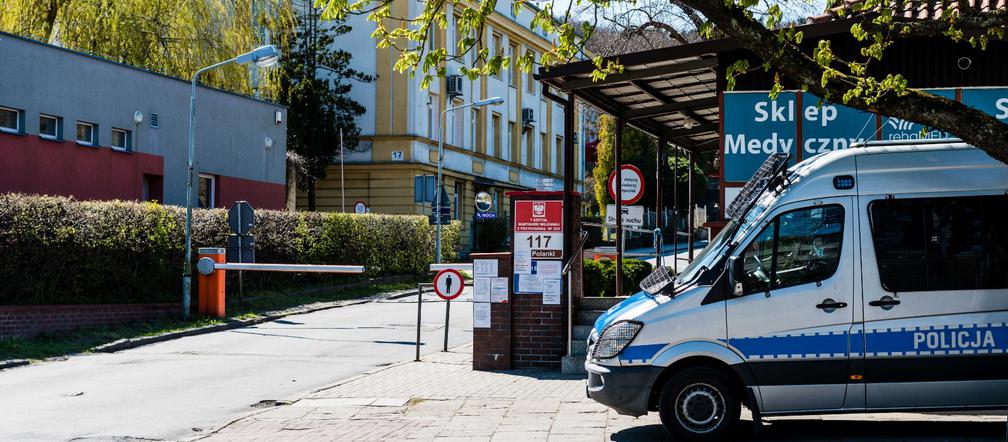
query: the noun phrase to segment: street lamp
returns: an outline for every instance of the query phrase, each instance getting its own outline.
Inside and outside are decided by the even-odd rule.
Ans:
[[[441,215],[440,211],[441,199],[441,193],[443,189],[443,164],[444,156],[442,128],[444,125],[444,120],[447,112],[453,111],[467,107],[480,107],[490,105],[503,103],[503,98],[498,96],[445,109],[441,114],[439,120],[438,133],[439,143],[438,148],[439,152],[438,159],[437,192],[433,203],[436,222],[435,263],[441,263]]]
[[[188,141],[187,180],[185,242],[185,252],[184,271],[182,283],[183,296],[182,301],[183,317],[188,318],[190,307],[192,243],[192,197],[193,193],[192,184],[193,178],[195,149],[194,142],[194,126],[197,80],[201,73],[232,63],[245,64],[252,62],[262,68],[273,66],[278,62],[281,55],[278,49],[272,45],[264,45],[249,52],[228,60],[197,70],[193,76],[191,83],[191,95],[189,119]]]

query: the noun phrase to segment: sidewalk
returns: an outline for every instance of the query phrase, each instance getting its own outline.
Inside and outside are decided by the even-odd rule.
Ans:
[[[655,412],[640,418],[621,416],[585,397],[584,382],[581,377],[534,369],[512,370],[504,372],[480,372],[471,370],[471,345],[426,357],[425,361],[395,364],[321,389],[289,404],[273,407],[227,424],[209,436],[208,440],[481,440],[504,441],[553,440],[617,441],[668,440]],[[763,440],[1000,440],[1005,434],[1005,415],[971,416],[904,413],[816,416],[773,419],[760,436],[751,433],[751,415],[743,408],[738,438]]]

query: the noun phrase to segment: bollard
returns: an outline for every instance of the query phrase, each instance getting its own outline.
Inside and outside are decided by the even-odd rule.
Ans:
[[[199,311],[201,315],[221,318],[225,317],[225,277],[226,271],[222,269],[216,269],[208,275],[200,272],[198,277]],[[198,255],[201,260],[204,257],[212,259],[215,263],[226,263],[226,253],[224,248],[208,247],[210,248],[199,248]]]

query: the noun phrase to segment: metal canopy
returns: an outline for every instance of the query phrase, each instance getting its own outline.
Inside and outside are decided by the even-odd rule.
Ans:
[[[719,149],[720,123],[719,80],[725,71],[718,54],[743,49],[735,39],[723,38],[689,44],[619,55],[609,58],[623,65],[623,72],[607,75],[605,79],[596,81],[590,76],[596,68],[591,60],[575,62],[557,66],[540,68],[537,77],[544,85],[577,96],[604,112],[625,120],[630,125],[652,135],[694,152]],[[806,37],[816,37],[848,31],[852,21],[848,19],[800,26]]]

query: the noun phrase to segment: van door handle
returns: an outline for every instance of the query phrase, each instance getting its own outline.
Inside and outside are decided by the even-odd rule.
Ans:
[[[824,300],[823,299],[822,303],[816,305],[816,308],[822,309],[828,313],[832,312],[839,308],[843,308],[847,307],[847,303],[843,302],[839,302],[835,301],[830,298],[828,298]]]
[[[888,296],[884,296],[878,300],[871,301],[868,303],[870,306],[883,308],[885,310],[889,310],[894,306],[900,304],[900,301],[891,297],[887,295]]]

